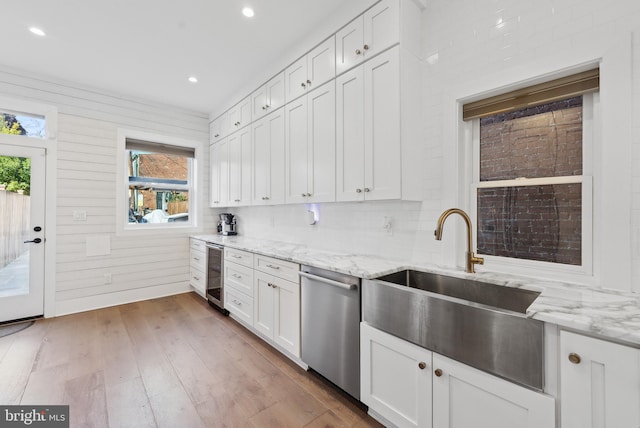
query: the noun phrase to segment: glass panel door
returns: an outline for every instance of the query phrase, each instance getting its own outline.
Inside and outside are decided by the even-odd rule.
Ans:
[[[45,174],[45,149],[7,145],[0,145],[0,322],[41,315],[44,308],[44,258],[45,232],[44,228],[45,198],[44,178]]]

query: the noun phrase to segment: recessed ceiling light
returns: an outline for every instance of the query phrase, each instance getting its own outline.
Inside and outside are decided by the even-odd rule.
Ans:
[[[254,15],[254,11],[253,9],[249,7],[244,7],[242,11],[243,15],[247,17],[253,17]]]
[[[194,76],[190,76],[188,79],[189,82],[193,83],[197,83],[198,81],[198,79]]]
[[[31,27],[30,26],[29,31],[36,35],[41,36],[45,36],[46,34],[42,29],[35,27]]]

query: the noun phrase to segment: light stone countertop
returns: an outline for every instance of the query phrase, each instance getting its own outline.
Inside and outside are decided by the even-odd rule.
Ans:
[[[483,281],[511,287],[540,291],[540,295],[527,311],[527,317],[626,343],[640,348],[640,295],[572,284],[534,279],[504,274],[488,273],[468,274],[462,271],[445,268],[427,264],[415,264],[373,256],[312,249],[306,245],[236,236],[212,235],[192,235],[193,238],[259,254],[347,274],[366,279],[374,278],[405,269],[412,269]]]

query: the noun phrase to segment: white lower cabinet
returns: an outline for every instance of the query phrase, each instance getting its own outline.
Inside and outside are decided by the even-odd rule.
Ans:
[[[253,254],[245,251],[224,248],[224,303],[225,307],[229,312],[248,325],[253,325],[253,276],[254,272],[252,268],[253,262]]]
[[[636,428],[640,427],[640,349],[633,348],[561,330],[560,337],[560,407],[562,428],[590,428],[595,427]]]
[[[265,336],[296,357],[300,357],[300,288],[299,284],[259,271],[255,271],[254,278],[254,328]]]
[[[197,293],[206,298],[206,285],[207,257],[205,242],[197,239],[191,238],[190,241],[190,278],[189,283]]]
[[[376,329],[361,322],[361,401],[369,406],[369,408],[390,422],[400,427],[431,427],[432,417],[431,411],[432,383],[431,367],[432,352]]]
[[[555,428],[555,401],[553,397],[537,392],[491,375],[461,363],[433,353],[433,426],[441,428]]]
[[[555,427],[555,400],[551,397],[493,376],[420,347],[378,330],[362,323],[361,330],[361,400],[375,413],[398,427],[455,428],[550,428]]]

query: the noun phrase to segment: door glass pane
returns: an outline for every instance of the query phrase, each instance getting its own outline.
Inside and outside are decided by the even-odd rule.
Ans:
[[[30,237],[30,191],[31,159],[18,157],[0,156],[0,298],[29,293],[29,244],[23,243]]]
[[[0,134],[22,135],[22,136],[38,138],[45,138],[46,134],[46,122],[45,118],[40,116],[15,112],[4,111],[0,110]]]

